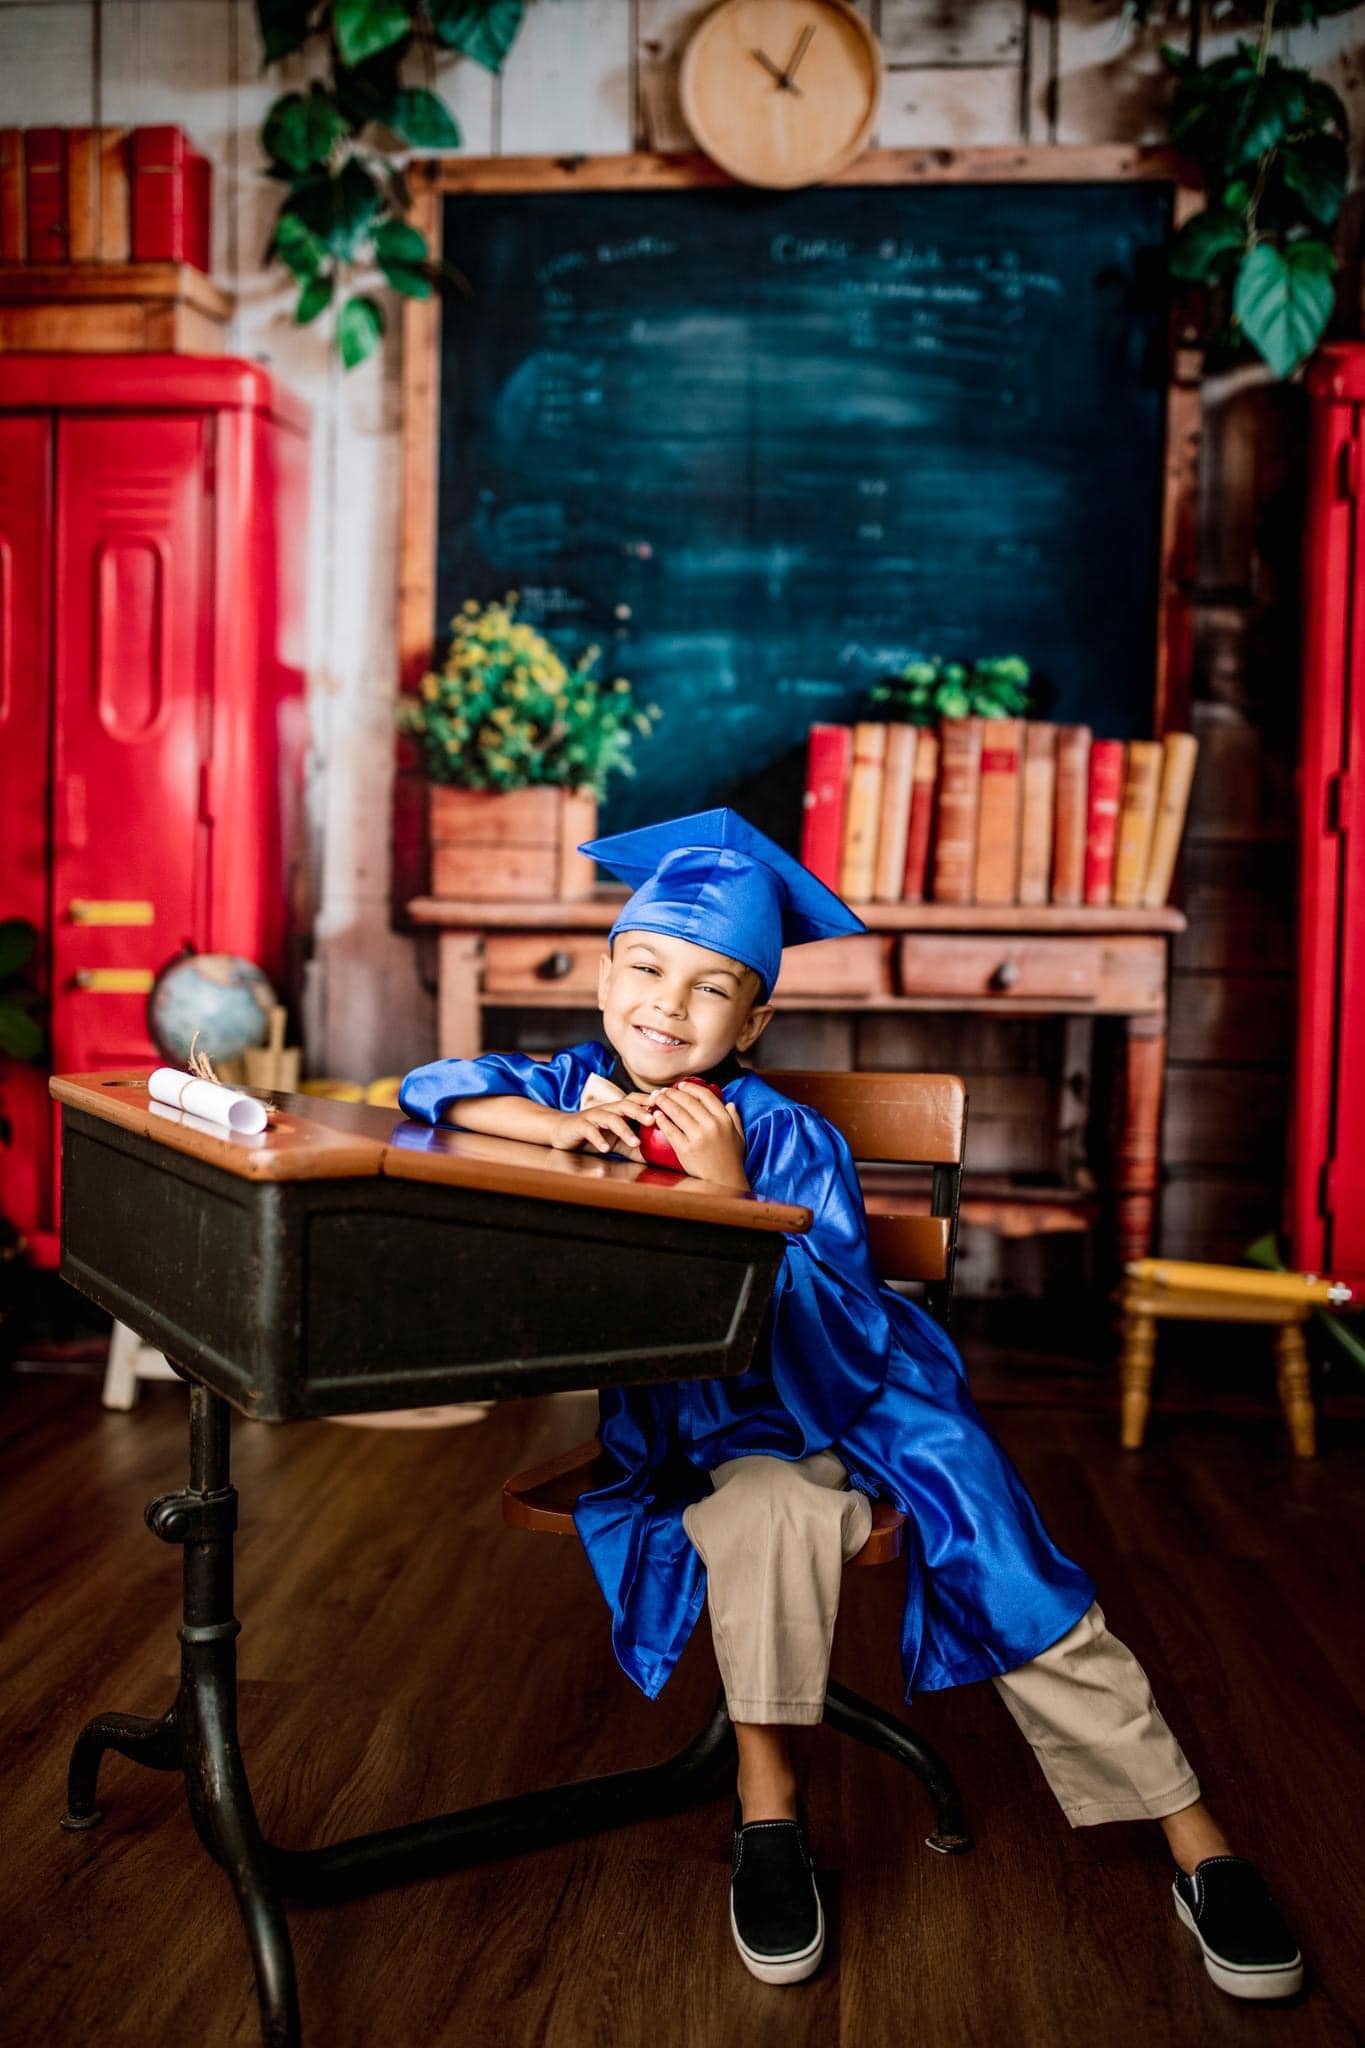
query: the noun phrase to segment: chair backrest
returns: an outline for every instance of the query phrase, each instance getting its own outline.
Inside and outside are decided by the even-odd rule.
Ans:
[[[827,1118],[842,1133],[857,1161],[926,1166],[932,1168],[929,1213],[868,1210],[869,1243],[875,1263],[885,1280],[925,1282],[925,1306],[943,1323],[950,1313],[967,1112],[967,1089],[957,1075],[898,1072],[832,1072],[763,1070],[764,1082]]]

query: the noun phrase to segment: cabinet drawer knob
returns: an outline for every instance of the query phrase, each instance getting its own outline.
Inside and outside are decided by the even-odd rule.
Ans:
[[[566,978],[572,971],[574,963],[573,954],[559,949],[539,962],[535,970],[537,978],[546,981],[557,981]]]
[[[989,985],[992,990],[1006,992],[1018,982],[1020,970],[1016,961],[1008,957],[999,962],[991,975]]]

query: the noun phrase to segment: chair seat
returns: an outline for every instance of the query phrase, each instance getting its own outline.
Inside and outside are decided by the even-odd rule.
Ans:
[[[617,1472],[593,1438],[536,1467],[514,1475],[505,1481],[502,1494],[503,1520],[508,1526],[535,1533],[574,1535],[573,1507],[581,1493],[609,1483]],[[891,1562],[902,1553],[905,1515],[887,1503],[872,1502],[872,1529],[864,1546],[849,1563],[854,1566],[871,1566]]]

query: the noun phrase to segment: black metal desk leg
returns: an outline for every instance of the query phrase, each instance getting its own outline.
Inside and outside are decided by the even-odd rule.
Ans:
[[[236,1524],[236,1494],[230,1483],[230,1412],[224,1400],[199,1384],[190,1384],[190,1487],[150,1502],[145,1517],[156,1535],[184,1547],[180,1684],[174,1704],[159,1721],[117,1714],[95,1716],[77,1738],[70,1763],[68,1828],[88,1828],[101,1818],[95,1802],[99,1763],[108,1748],[157,1769],[182,1768],[196,1831],[233,1886],[252,1956],[266,2048],[299,2048],[301,2036],[295,1972],[287,1925],[270,1874],[236,1733],[236,1639],[240,1626],[233,1613],[233,1540]]]

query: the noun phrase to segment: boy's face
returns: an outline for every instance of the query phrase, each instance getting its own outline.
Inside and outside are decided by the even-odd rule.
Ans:
[[[606,1035],[636,1082],[651,1088],[663,1087],[687,1075],[704,1073],[732,1051],[751,1047],[773,1014],[771,1005],[758,1006],[759,978],[752,969],[684,939],[647,931],[624,931],[600,960],[598,996]]]

